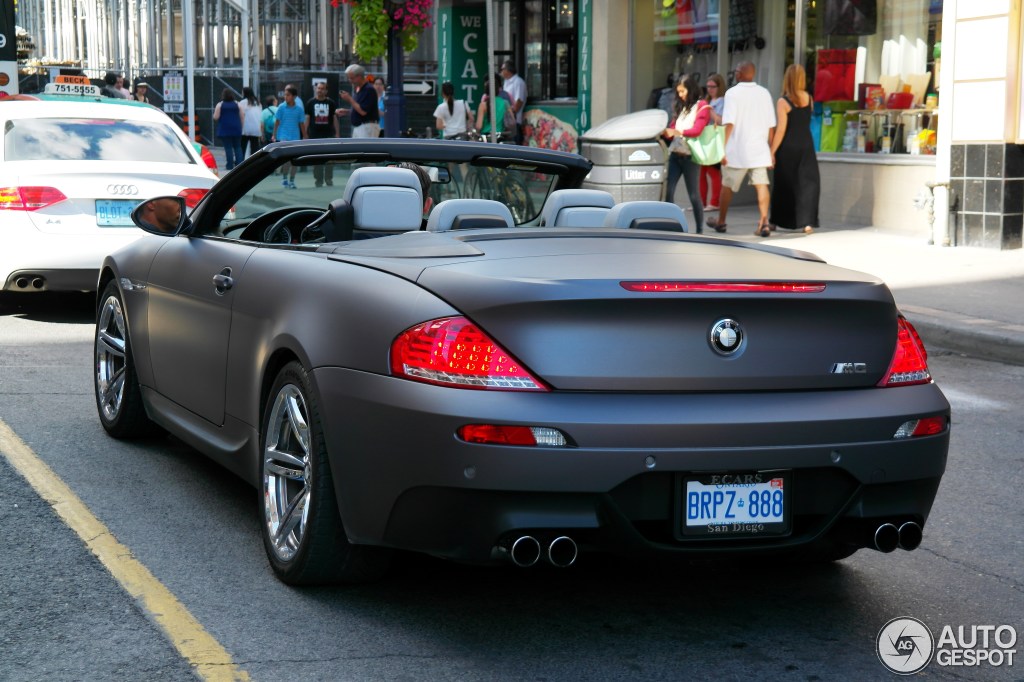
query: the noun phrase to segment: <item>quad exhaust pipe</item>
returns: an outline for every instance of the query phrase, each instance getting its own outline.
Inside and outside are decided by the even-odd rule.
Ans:
[[[509,556],[515,565],[521,567],[529,567],[535,565],[543,557],[552,565],[556,567],[568,567],[575,563],[578,556],[578,548],[575,541],[567,536],[559,536],[550,541],[545,548],[538,539],[532,536],[524,535],[514,540],[509,550]]]
[[[897,528],[893,523],[883,523],[874,531],[874,548],[888,554],[898,548],[911,552],[920,546],[923,536],[923,531],[920,525],[914,522],[905,522]]]
[[[529,567],[535,565],[541,557],[541,547],[539,541],[535,538],[531,536],[523,536],[513,541],[510,551],[510,556],[514,564],[520,567]]]

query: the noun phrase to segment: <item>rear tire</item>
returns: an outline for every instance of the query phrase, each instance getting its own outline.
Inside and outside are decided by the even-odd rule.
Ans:
[[[355,545],[348,542],[340,516],[317,403],[306,372],[298,362],[291,362],[281,369],[272,386],[262,419],[260,473],[261,532],[269,561],[274,571],[283,582],[294,585],[366,582],[381,578],[390,561],[390,551],[380,548]]]
[[[150,420],[145,410],[136,373],[121,294],[115,281],[110,281],[103,290],[97,310],[94,344],[94,388],[100,421],[109,435],[120,440],[154,435],[160,432],[160,428]]]

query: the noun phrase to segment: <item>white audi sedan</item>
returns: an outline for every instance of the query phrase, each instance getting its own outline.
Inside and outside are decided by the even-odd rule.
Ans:
[[[74,87],[75,94],[54,94],[71,88],[51,83],[43,94],[0,98],[0,130],[4,131],[0,177],[0,291],[21,292],[95,290],[100,265],[106,255],[144,235],[131,221],[131,211],[143,200],[157,195],[184,196],[187,207],[194,207],[217,179],[176,124],[159,109],[144,103],[100,97],[95,86]]]

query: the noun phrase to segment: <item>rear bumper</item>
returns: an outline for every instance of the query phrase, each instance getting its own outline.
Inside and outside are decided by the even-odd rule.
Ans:
[[[0,239],[0,281],[4,291],[17,292],[95,290],[100,267],[106,256],[144,236],[143,231],[136,229],[113,228],[99,233],[95,229],[79,234],[46,233],[17,224],[9,238]],[[44,280],[42,287],[31,284],[36,277]],[[27,286],[19,286],[19,280],[27,277]]]
[[[95,291],[97,284],[99,269],[68,269],[64,270],[46,269],[34,269],[16,270],[8,276],[2,290],[11,292],[26,293],[37,293],[49,291]]]
[[[514,534],[571,535],[583,549],[622,552],[657,551],[702,555],[788,551],[815,544],[869,545],[872,531],[882,522],[924,524],[945,468],[949,434],[896,441],[891,436],[905,420],[949,413],[949,405],[935,385],[833,392],[677,395],[533,394],[453,390],[335,368],[320,368],[313,372],[343,521],[352,542],[406,548],[473,562],[493,561],[495,547]],[[728,540],[676,538],[680,476],[696,472],[750,472],[781,469],[792,471],[792,530],[787,536]],[[469,444],[456,439],[456,428],[470,422],[558,427],[576,444],[570,448],[533,448]]]

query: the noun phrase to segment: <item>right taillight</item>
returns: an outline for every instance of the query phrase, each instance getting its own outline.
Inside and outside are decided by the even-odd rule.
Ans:
[[[898,331],[896,347],[888,371],[877,385],[881,387],[905,386],[918,384],[929,383],[931,378],[927,365],[927,354],[924,345],[912,324],[903,317],[898,316]]]
[[[184,198],[186,203],[186,207],[191,209],[195,207],[203,197],[207,194],[209,190],[205,188],[189,188],[181,190],[178,194],[178,196]]]
[[[21,186],[19,187],[0,187],[0,210],[34,211],[68,199],[61,191],[54,187],[36,186]]]

